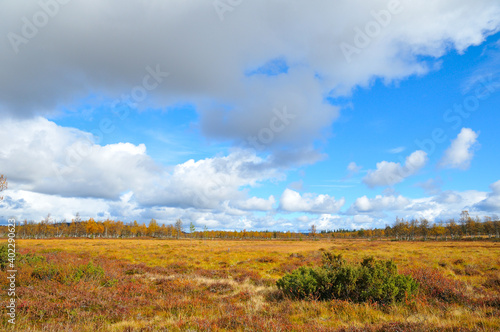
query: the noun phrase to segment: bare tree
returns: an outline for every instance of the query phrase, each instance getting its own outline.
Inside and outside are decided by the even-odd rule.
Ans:
[[[420,233],[423,237],[426,242],[428,234],[430,224],[428,220],[425,218],[424,218],[420,220],[420,226],[419,224],[420,232]]]
[[[176,224],[175,222],[175,227],[177,235],[178,240],[179,239],[181,232],[182,234],[183,228],[183,224],[181,219],[177,219]]]
[[[468,211],[466,210],[465,210],[461,212],[460,217],[460,223],[462,226],[462,230],[463,234],[467,237],[469,229],[468,231],[468,227],[469,221],[471,219]]]
[[[500,220],[498,216],[499,215],[493,214],[492,218],[495,231],[496,235],[496,238],[500,238]]]
[[[310,230],[310,236],[311,234],[313,238],[314,238],[317,232],[317,230],[316,225],[312,224],[314,225],[311,225]]]
[[[0,175],[0,192],[6,189],[7,189],[8,185],[7,184],[7,179],[2,175]],[[3,200],[3,196],[0,196],[0,201]]]

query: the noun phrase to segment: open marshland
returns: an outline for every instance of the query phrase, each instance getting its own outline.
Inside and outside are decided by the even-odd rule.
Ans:
[[[18,298],[16,325],[17,330],[46,331],[433,331],[494,331],[500,329],[500,242],[484,241],[462,241],[422,242],[347,240],[294,241],[206,240],[187,239],[173,240],[143,239],[43,239],[39,240],[18,240],[16,294]],[[391,259],[397,264],[399,273],[411,276],[419,283],[418,294],[410,300],[389,305],[372,302],[359,303],[335,299],[330,301],[300,300],[288,298],[275,286],[278,279],[302,266],[320,266],[324,252],[340,253],[346,261],[356,263],[369,256],[379,259]],[[11,329],[4,319],[2,329]],[[2,270],[2,281],[6,280],[7,272]]]

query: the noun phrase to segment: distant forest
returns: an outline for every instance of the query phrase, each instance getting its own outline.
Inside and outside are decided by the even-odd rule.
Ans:
[[[318,230],[313,224],[307,233],[284,231],[250,231],[246,230],[234,231],[209,230],[205,228],[199,231],[193,224],[186,225],[179,219],[173,224],[168,225],[164,224],[160,225],[155,219],[151,219],[147,225],[144,223],[140,224],[136,221],[128,223],[110,220],[97,221],[92,218],[83,221],[78,216],[70,222],[55,222],[48,216],[39,222],[25,220],[16,224],[16,237],[21,239],[58,238],[135,238],[142,237],[165,238],[218,239],[310,239],[361,238],[407,240],[458,240],[488,238],[500,239],[500,220],[495,216],[494,218],[486,216],[482,220],[478,217],[471,217],[467,211],[463,211],[458,220],[450,219],[445,222],[429,222],[426,218],[406,220],[397,218],[394,224],[383,228],[352,230],[339,229],[335,230]],[[6,237],[8,232],[8,226],[0,226],[0,236]]]

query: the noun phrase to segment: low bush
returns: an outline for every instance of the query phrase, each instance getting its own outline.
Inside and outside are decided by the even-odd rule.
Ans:
[[[403,301],[414,296],[417,292],[418,284],[412,277],[398,274],[396,265],[392,261],[376,260],[370,257],[364,259],[361,264],[348,264],[340,255],[336,255],[326,252],[323,256],[323,267],[302,267],[286,275],[277,281],[277,286],[287,296],[294,299],[303,299],[326,300],[336,299],[349,300],[356,302],[363,302],[370,301],[385,304],[390,304]]]
[[[37,255],[32,253],[22,254],[16,251],[13,256],[11,251],[11,257],[9,257],[9,248],[8,243],[3,243],[5,244],[0,245],[0,270],[4,270],[8,265],[10,263],[19,264],[17,263],[32,265],[45,262],[46,260],[44,256]]]
[[[102,280],[105,276],[104,270],[99,266],[94,265],[93,262],[88,262],[90,263],[74,267],[63,267],[52,264],[47,264],[35,267],[31,274],[32,278],[43,280],[54,280],[64,284],[71,284],[79,282],[81,280]]]
[[[59,276],[63,276],[62,269],[52,264],[49,265],[45,265],[37,267],[34,268],[31,274],[31,277],[36,279],[43,280],[51,280],[56,279],[60,280]]]
[[[6,268],[9,262],[8,257],[8,245],[9,244],[5,243],[1,245],[0,246],[0,269],[3,270]]]
[[[466,284],[461,281],[444,276],[439,270],[427,268],[414,268],[406,270],[406,273],[419,283],[421,291],[425,296],[449,303],[466,303],[468,299],[466,295]]]
[[[19,263],[23,263],[31,266],[43,263],[47,262],[46,261],[46,257],[31,253],[26,253],[28,254],[20,254],[17,259]]]
[[[489,276],[483,284],[484,287],[491,289],[496,290],[500,292],[500,273],[496,273],[498,274],[493,274]]]
[[[212,293],[221,294],[225,294],[230,293],[234,291],[234,287],[230,284],[226,282],[216,282],[207,286],[207,290]]]
[[[81,265],[75,268],[72,275],[72,279],[76,282],[77,282],[83,279],[88,280],[98,280],[102,279],[105,275],[103,268],[98,265],[94,265],[92,261],[91,261],[87,264]]]

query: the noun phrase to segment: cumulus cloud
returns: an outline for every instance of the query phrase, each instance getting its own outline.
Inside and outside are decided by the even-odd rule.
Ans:
[[[109,202],[103,199],[70,197],[63,197],[55,195],[50,195],[22,190],[8,190],[5,194],[6,198],[0,205],[1,211],[0,218],[5,219],[14,217],[18,220],[32,220],[39,221],[46,217],[49,213],[58,221],[65,219],[69,221],[74,218],[77,212],[84,218],[92,217],[95,218],[98,216],[103,219],[110,217],[122,218],[124,211],[119,211],[122,213],[113,215],[110,211],[118,207],[128,210],[127,204],[120,201],[113,202],[113,208]],[[139,213],[129,215],[131,217],[138,216]]]
[[[151,69],[169,73],[138,107],[143,108],[160,108],[180,102],[189,102],[196,106],[200,116],[200,128],[206,136],[240,143],[268,128],[274,116],[273,110],[285,107],[295,116],[268,144],[308,145],[322,134],[338,116],[338,108],[324,102],[324,96],[348,95],[355,86],[367,86],[377,77],[389,82],[429,71],[434,64],[421,62],[422,56],[440,57],[452,47],[462,53],[469,45],[478,45],[489,35],[499,30],[500,22],[500,3],[484,0],[476,2],[447,0],[434,1],[432,6],[413,1],[401,1],[401,8],[370,42],[358,50],[349,63],[339,45],[346,43],[355,46],[356,32],[374,19],[373,13],[388,9],[386,0],[359,0],[326,3],[320,0],[300,1],[257,0],[244,3],[225,13],[222,22],[211,1],[177,0],[119,1],[75,0],[60,6],[55,16],[29,36],[23,36],[25,18],[30,22],[42,10],[37,1],[1,1],[0,6],[0,35],[11,37],[1,39],[0,70],[0,113],[21,117],[49,114],[62,107],[71,107],[84,97],[93,96],[114,99],[133,92],[135,87],[140,86]],[[258,70],[266,64],[279,57],[286,65],[286,70]]]
[[[403,209],[410,204],[410,200],[400,195],[398,196],[385,196],[377,195],[376,197],[371,199],[366,196],[364,196],[357,198],[353,205],[350,208],[348,213],[351,214],[365,213],[369,213],[386,210],[399,210]]]
[[[284,175],[277,169],[273,168],[259,167],[268,165],[266,160],[259,157],[253,152],[248,150],[238,150],[226,156],[209,158],[196,161],[191,159],[181,164],[176,165],[171,172],[141,192],[141,198],[137,198],[142,204],[151,205],[206,208],[215,208],[221,202],[229,200],[244,200],[247,194],[239,189],[244,186],[254,186],[260,181],[271,179],[284,179]]]
[[[347,178],[349,178],[357,174],[361,171],[362,167],[357,165],[355,162],[350,162],[347,167],[348,175],[347,173]]]
[[[78,213],[82,219],[93,218],[100,220],[104,220],[108,218],[115,220],[120,220],[127,223],[135,220],[146,223],[153,218],[162,223],[173,224],[179,218],[188,224],[192,222],[199,228],[206,226],[210,228],[231,230],[244,228],[262,230],[269,229],[272,225],[285,223],[282,218],[273,218],[269,216],[246,218],[251,213],[234,209],[233,213],[222,204],[219,209],[206,210],[190,208],[164,207],[159,206],[144,208],[138,203],[130,192],[123,195],[116,201],[94,198],[64,197],[19,190],[7,190],[4,194],[5,200],[0,203],[0,221],[13,217],[18,220],[29,220],[40,221],[50,213],[52,220],[60,221],[64,220],[69,221]]]
[[[339,114],[339,108],[326,102],[324,98],[349,95],[357,86],[367,87],[377,78],[387,83],[432,70],[435,64],[432,58],[439,58],[451,49],[463,52],[470,46],[479,44],[500,28],[500,4],[495,1],[438,0],[431,6],[415,1],[402,1],[400,12],[348,61],[339,45],[343,43],[355,44],[356,33],[374,18],[372,13],[387,9],[387,0],[355,0],[343,2],[258,0],[244,2],[220,18],[211,1],[203,2],[192,0],[71,1],[59,7],[57,14],[30,36],[23,36],[26,26],[41,9],[38,1],[8,1],[0,1],[0,32],[1,38],[0,69],[0,168],[17,189],[5,195],[12,212],[34,205],[31,215],[44,209],[57,210],[57,205],[84,211],[84,203],[104,216],[124,214],[146,218],[157,215],[159,220],[174,220],[179,216],[211,226],[262,227],[288,223],[283,220],[268,218],[247,218],[247,209],[270,211],[275,199],[248,197],[245,189],[263,181],[284,179],[282,170],[296,165],[312,164],[325,157],[314,148],[315,140],[323,138]],[[261,158],[254,151],[236,150],[225,156],[188,161],[167,168],[154,162],[143,144],[118,143],[101,146],[95,137],[84,131],[59,126],[38,116],[53,115],[68,109],[79,109],[84,99],[109,111],[119,111],[117,100],[131,99],[138,110],[161,109],[181,103],[193,104],[199,116],[196,128],[207,137],[253,147],[252,139],[273,153]],[[420,150],[408,157],[405,164],[383,161],[363,179],[369,187],[397,184],[424,166],[428,157]],[[288,188],[279,200],[282,211],[329,214],[336,213],[345,202],[326,195],[300,194]],[[156,85],[142,99],[136,96],[145,83]],[[439,202],[423,200],[412,205],[428,206],[431,212]],[[471,205],[487,198],[486,194],[474,193]],[[279,68],[265,65],[281,58]],[[353,216],[352,223],[369,219]],[[16,44],[13,33],[24,41]]]
[[[474,205],[474,208],[478,210],[482,211],[498,213],[500,212],[500,180],[490,185],[491,191],[487,196],[486,199],[485,199]]]
[[[34,119],[28,119],[20,121],[5,118],[0,124],[0,169],[17,188],[36,192],[66,196],[91,197],[113,199],[117,199],[121,193],[131,188],[141,189],[148,180],[161,175],[162,169],[146,154],[146,148],[143,144],[135,145],[128,143],[121,143],[102,146],[95,143],[95,137],[88,133],[72,128],[63,127],[45,119],[39,117]]]
[[[441,191],[441,187],[443,183],[442,179],[438,177],[439,178],[433,178],[426,180],[427,181],[417,183],[416,185],[422,188],[427,194],[431,195],[435,195],[440,193]]]
[[[337,201],[335,198],[328,195],[320,195],[308,193],[303,195],[293,190],[286,188],[280,199],[280,209],[287,212],[305,212],[322,214],[320,213],[334,213],[338,212],[345,202],[344,197]]]
[[[331,230],[339,228],[339,226],[343,224],[343,221],[341,217],[336,215],[326,214],[321,214],[320,216],[309,221],[309,226],[314,225],[316,226],[318,230]]]
[[[434,201],[438,203],[446,204],[450,205],[451,204],[455,204],[464,202],[464,200],[460,193],[449,190],[447,191],[441,192],[440,194],[435,196],[433,200]]]
[[[456,168],[464,170],[470,168],[470,163],[474,155],[474,149],[477,145],[477,139],[480,134],[468,128],[462,128],[456,139],[452,140],[450,147],[445,151],[443,156],[439,164],[440,167],[445,168]]]
[[[418,172],[422,168],[424,167],[428,160],[427,153],[421,150],[419,150],[414,152],[405,159],[405,164],[383,161],[376,164],[376,170],[369,170],[367,174],[363,179],[364,183],[371,188],[379,186],[389,186],[401,182],[406,178]]]
[[[399,195],[385,195],[387,196],[378,195],[372,198],[366,196],[358,197],[345,213],[354,217],[366,215],[379,222],[378,226],[384,226],[382,218],[387,222],[389,218],[398,216],[407,219],[414,218],[418,219],[425,218],[430,221],[445,220],[452,218],[457,218],[463,210],[469,210],[486,211],[478,206],[488,197],[487,193],[473,190],[460,192],[456,191],[445,191],[437,195],[418,198],[410,198]]]
[[[252,197],[246,200],[242,201],[235,202],[234,205],[240,209],[244,210],[255,211],[269,211],[273,209],[273,206],[275,202],[275,198],[272,194],[268,199],[265,199],[257,197]]]
[[[257,156],[253,150],[234,150],[226,156],[221,156],[199,160],[190,160],[169,168],[156,164],[147,153],[145,145],[135,145],[128,143],[119,143],[102,146],[95,143],[95,137],[88,133],[76,129],[59,126],[52,122],[42,118],[21,120],[6,119],[0,123],[0,165],[3,174],[7,176],[12,187],[21,190],[68,197],[88,197],[114,200],[118,200],[123,193],[131,191],[137,201],[144,206],[152,206],[156,205],[178,207],[216,208],[223,202],[229,200],[245,200],[247,195],[241,188],[255,185],[260,181],[285,178],[282,172],[270,161]],[[253,204],[260,209],[265,207],[262,202],[255,198],[242,205],[249,207]]]
[[[309,231],[311,225],[315,225],[318,230],[336,230],[340,229],[349,230],[358,229],[362,228],[367,229],[384,226],[384,221],[367,215],[357,215],[348,217],[340,215],[330,214],[322,214],[313,218],[297,218],[300,226],[300,230],[305,231]]]

